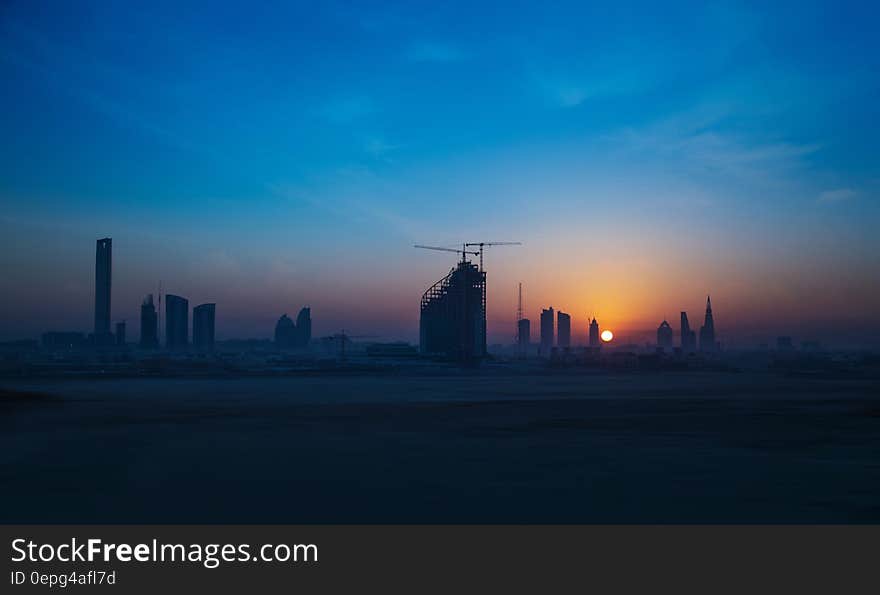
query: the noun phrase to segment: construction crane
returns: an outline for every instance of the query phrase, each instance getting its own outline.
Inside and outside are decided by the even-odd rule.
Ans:
[[[524,345],[522,336],[521,335],[521,324],[520,324],[524,317],[522,295],[522,283],[519,281],[518,288],[518,296],[516,316],[516,327],[515,340],[517,352],[522,356],[523,349]]]
[[[460,253],[462,256],[462,261],[464,261],[467,254],[477,256],[481,256],[481,263],[482,261],[482,257],[481,252],[475,251],[470,251],[466,250],[464,243],[461,250],[445,247],[429,246],[416,244],[414,247],[417,248],[449,252]]]
[[[472,242],[461,244],[461,250],[447,247],[430,246],[417,244],[413,247],[425,249],[449,252],[460,253],[462,258],[462,266],[466,261],[467,255],[479,256],[479,281],[481,296],[480,310],[482,346],[481,354],[485,355],[486,351],[486,294],[485,273],[483,267],[483,251],[485,246],[514,245],[521,245],[521,242]],[[460,335],[462,340],[461,351],[463,355],[468,352],[467,339],[468,334],[467,325],[467,316],[462,314],[462,324],[463,328]],[[470,289],[461,290],[461,309],[462,313],[468,312],[468,300],[467,296]],[[467,250],[476,246],[479,250]]]
[[[345,345],[347,341],[353,339],[376,338],[378,335],[350,335],[346,333],[345,329],[342,329],[341,332],[333,336],[333,338],[338,340],[340,348],[339,349],[340,359],[343,360],[345,359]]]
[[[467,317],[465,313],[468,311],[467,289],[462,286],[461,297],[461,318],[462,328],[460,332],[461,342],[461,352],[463,359],[468,352],[467,339]],[[457,253],[461,253],[461,260],[460,267],[464,267],[467,261],[466,256],[469,254],[475,256],[481,255],[479,251],[468,251],[466,245],[462,244],[461,250],[445,247],[431,246],[416,244],[415,248]],[[467,265],[467,269],[461,269],[464,271],[469,269],[471,265]],[[483,308],[485,312],[485,302],[483,299]],[[485,328],[483,328],[483,337],[485,338]],[[484,341],[483,353],[485,353],[485,340]],[[485,290],[483,287],[483,295],[485,295]]]
[[[520,242],[473,242],[469,243],[465,243],[464,246],[467,247],[479,247],[478,253],[480,261],[480,270],[483,271],[483,251],[485,246],[519,245],[523,244]]]

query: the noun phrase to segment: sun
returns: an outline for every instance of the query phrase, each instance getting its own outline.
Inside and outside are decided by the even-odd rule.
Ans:
[[[613,338],[613,333],[609,330],[606,330],[602,331],[601,336],[602,341],[606,342],[610,342]]]

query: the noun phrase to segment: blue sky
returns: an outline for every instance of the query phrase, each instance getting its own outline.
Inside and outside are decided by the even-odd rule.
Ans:
[[[114,317],[134,321],[141,297],[162,280],[168,291],[218,303],[219,336],[267,336],[279,315],[311,303],[317,333],[346,329],[414,339],[420,293],[453,263],[443,255],[411,249],[412,243],[451,244],[464,240],[521,240],[525,246],[490,253],[490,335],[502,342],[512,333],[516,281],[523,281],[530,316],[547,304],[572,312],[577,331],[590,313],[634,335],[684,308],[698,315],[706,293],[713,293],[719,327],[735,342],[786,331],[801,336],[835,330],[859,340],[880,329],[878,265],[880,50],[876,27],[879,9],[871,3],[611,3],[361,3],[61,3],[5,2],[0,10],[1,131],[0,184],[3,290],[11,305],[0,315],[1,337],[31,336],[49,328],[90,328],[94,238],[114,237]]]

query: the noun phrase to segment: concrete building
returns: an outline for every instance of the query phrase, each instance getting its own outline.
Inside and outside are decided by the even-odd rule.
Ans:
[[[531,342],[530,327],[530,319],[522,318],[517,323],[517,343],[521,354],[526,353]]]
[[[687,313],[683,311],[680,314],[680,345],[683,353],[692,353],[696,351],[696,333],[690,328]]]
[[[276,323],[274,334],[274,341],[278,349],[293,349],[296,345],[296,324],[287,314],[283,314]]]
[[[112,275],[112,238],[103,238],[96,241],[95,290],[94,315],[94,339],[97,345],[106,345],[112,343],[111,324],[111,297]]]
[[[159,345],[158,334],[158,315],[153,300],[153,295],[149,294],[144,300],[141,306],[140,315],[140,340],[139,344],[142,349],[157,349]]]
[[[549,355],[555,343],[554,330],[554,309],[551,307],[543,310],[540,316],[540,344],[541,350],[544,355]]]
[[[193,309],[193,346],[197,351],[208,352],[213,351],[215,339],[215,303],[208,303],[199,305]]]
[[[188,300],[177,295],[167,294],[165,297],[165,321],[166,333],[165,338],[167,350],[183,350],[187,348],[189,341],[189,313]]]
[[[303,307],[298,314],[296,322],[297,335],[297,347],[304,349],[308,347],[312,337],[312,323],[310,313],[310,307]]]
[[[295,323],[287,314],[282,315],[276,324],[275,331],[275,343],[278,348],[287,350],[296,349],[304,349],[308,347],[311,340],[312,328],[312,324],[309,307],[305,307],[300,310]]]
[[[434,355],[466,361],[478,360],[486,356],[486,274],[475,265],[463,259],[444,277],[432,285],[422,296],[420,310],[420,353],[427,355]]]
[[[665,350],[672,350],[673,346],[673,332],[672,328],[666,320],[664,319],[657,330],[657,346]]]
[[[571,347],[571,319],[570,315],[561,311],[557,311],[557,346],[561,349],[566,349]]]

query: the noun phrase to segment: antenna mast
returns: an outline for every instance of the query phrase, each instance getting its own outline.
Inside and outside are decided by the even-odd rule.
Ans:
[[[518,282],[518,297],[516,317],[516,330],[515,334],[516,348],[517,353],[521,358],[524,354],[523,351],[524,347],[521,332],[521,326],[520,322],[523,318],[522,289],[522,283]]]
[[[516,316],[517,322],[523,319],[523,315],[522,292],[522,284],[523,283],[519,282],[518,287],[518,303]]]

